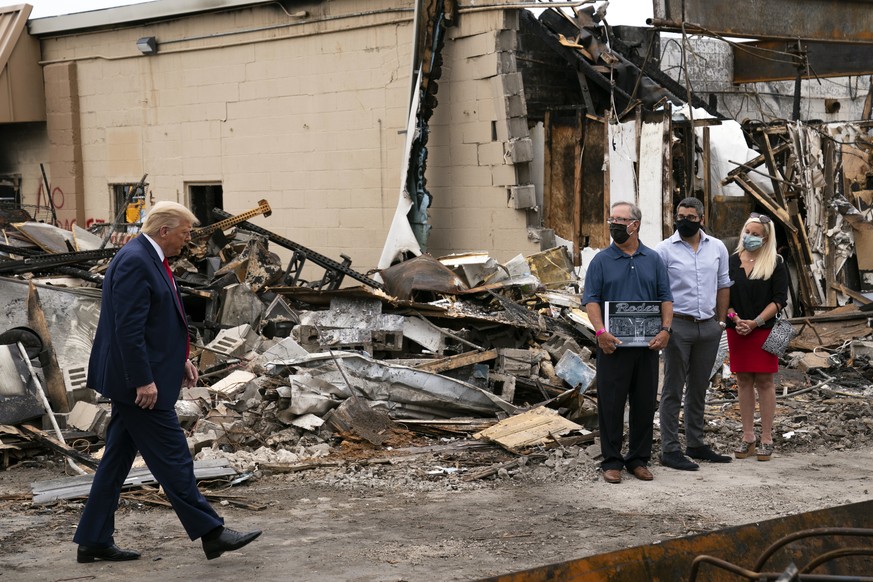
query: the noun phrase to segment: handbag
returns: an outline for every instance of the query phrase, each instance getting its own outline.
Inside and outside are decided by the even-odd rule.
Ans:
[[[776,320],[769,335],[762,345],[762,349],[771,354],[781,357],[783,356],[791,340],[799,334],[787,320],[777,316]]]

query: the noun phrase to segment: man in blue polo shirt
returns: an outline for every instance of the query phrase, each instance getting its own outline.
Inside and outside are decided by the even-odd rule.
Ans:
[[[673,339],[664,351],[665,372],[659,411],[661,443],[661,465],[680,470],[696,470],[700,466],[683,455],[679,438],[679,413],[684,390],[684,418],[687,455],[694,459],[722,463],[731,462],[731,457],[714,452],[704,441],[705,397],[725,322],[732,282],[728,273],[729,254],[723,242],[709,235],[701,228],[704,223],[704,206],[697,198],[685,198],[678,204],[675,218],[676,232],[655,247],[667,267],[674,300]]]
[[[601,468],[605,482],[621,483],[621,471],[623,466],[639,480],[652,480],[653,476],[647,466],[651,455],[655,406],[657,397],[659,351],[669,344],[672,318],[672,297],[666,267],[657,253],[640,242],[639,236],[642,214],[637,206],[628,202],[618,202],[612,205],[608,221],[613,243],[594,257],[586,273],[583,301],[590,321],[596,330],[598,415],[602,454]],[[660,301],[661,329],[645,347],[621,347],[622,342],[604,327],[603,308],[606,301]],[[622,455],[625,404],[629,404],[629,440],[627,456]]]

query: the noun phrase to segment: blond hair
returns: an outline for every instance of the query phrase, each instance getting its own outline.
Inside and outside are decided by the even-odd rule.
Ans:
[[[166,227],[172,229],[177,227],[184,222],[194,225],[200,223],[195,215],[185,206],[176,202],[168,201],[158,201],[148,213],[141,229],[141,232],[152,237],[157,235],[161,228]]]
[[[765,232],[765,239],[761,248],[757,256],[752,269],[748,276],[748,279],[760,279],[765,280],[771,277],[776,267],[778,255],[776,251],[776,243],[774,230],[772,221],[766,222],[762,222],[759,217],[750,217],[744,224],[740,231],[739,240],[736,250],[737,255],[744,249],[743,242],[746,227],[751,223],[757,223],[761,225]]]

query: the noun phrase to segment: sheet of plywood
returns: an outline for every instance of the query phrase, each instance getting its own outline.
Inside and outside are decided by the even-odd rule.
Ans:
[[[562,435],[574,430],[588,432],[581,426],[560,416],[556,411],[544,407],[540,407],[506,419],[474,435],[475,438],[492,441],[510,449],[517,449],[544,443],[554,435]]]

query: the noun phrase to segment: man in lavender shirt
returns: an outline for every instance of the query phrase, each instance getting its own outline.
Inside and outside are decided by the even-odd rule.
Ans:
[[[665,368],[660,405],[661,465],[680,470],[696,471],[700,466],[688,458],[721,463],[730,462],[731,458],[713,451],[704,441],[704,418],[706,393],[725,323],[731,281],[728,274],[728,252],[722,241],[709,235],[701,228],[704,223],[704,206],[697,198],[685,198],[678,204],[675,220],[676,232],[655,247],[667,267],[674,302],[673,337],[663,351]],[[679,412],[683,402],[683,388],[685,432],[687,448],[683,455],[679,438]]]

